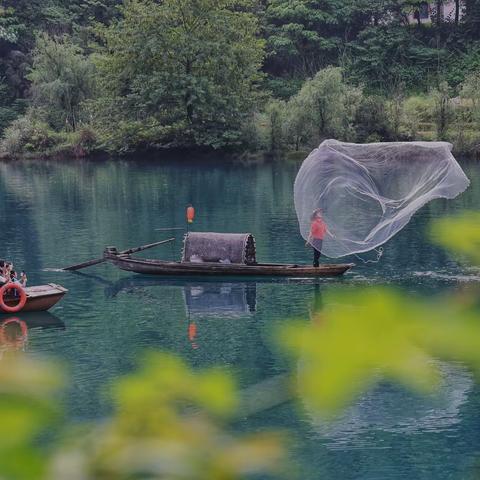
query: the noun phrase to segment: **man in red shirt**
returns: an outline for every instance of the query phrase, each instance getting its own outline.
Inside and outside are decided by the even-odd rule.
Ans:
[[[311,222],[309,236],[307,242],[309,244],[313,247],[314,253],[313,267],[319,267],[319,261],[321,254],[321,250],[323,242],[325,236],[328,231],[327,226],[322,217],[322,209],[317,209],[312,212],[311,218]]]

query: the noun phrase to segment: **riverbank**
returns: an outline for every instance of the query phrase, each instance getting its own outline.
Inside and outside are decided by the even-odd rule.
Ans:
[[[107,160],[114,157],[124,160],[137,160],[140,156],[146,161],[156,161],[160,158],[182,162],[193,155],[200,163],[213,161],[224,162],[227,157],[230,162],[242,164],[270,162],[275,161],[303,161],[316,146],[310,147],[304,147],[297,150],[287,150],[279,152],[258,151],[230,152],[214,150],[207,151],[195,150],[191,151],[184,149],[148,149],[135,152],[128,152],[121,154],[113,154],[105,150],[83,151],[78,151],[73,146],[47,150],[39,152],[26,152],[13,156],[0,151],[0,161],[12,162],[29,160],[36,161],[43,161],[52,160],[69,162],[79,160]],[[452,154],[457,157],[461,157],[473,160],[480,160],[480,144],[476,144],[467,149],[462,146],[453,144]],[[435,141],[428,138],[420,138],[415,141]]]

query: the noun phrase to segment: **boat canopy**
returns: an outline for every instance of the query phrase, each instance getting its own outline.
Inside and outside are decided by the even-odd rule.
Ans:
[[[188,232],[184,238],[184,245],[182,257],[182,262],[198,263],[203,262],[209,262],[241,264],[251,265],[256,263],[256,259],[255,238],[249,233],[225,233],[203,232]]]

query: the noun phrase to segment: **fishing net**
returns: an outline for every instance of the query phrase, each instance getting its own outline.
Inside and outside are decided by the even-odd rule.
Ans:
[[[321,215],[328,229],[323,240],[317,245],[310,238],[310,242],[330,258],[369,251],[381,245],[402,229],[416,211],[432,199],[439,198],[453,199],[469,186],[469,180],[451,153],[451,144],[444,142],[405,142],[362,144],[341,143],[335,140],[326,140],[308,156],[302,165],[295,180],[294,193],[295,206],[302,236],[309,241],[312,213],[317,209],[321,209]]]

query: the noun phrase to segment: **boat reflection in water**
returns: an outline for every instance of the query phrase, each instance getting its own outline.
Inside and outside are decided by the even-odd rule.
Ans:
[[[47,329],[51,328],[58,329],[65,329],[65,324],[56,316],[48,312],[35,312],[37,313],[20,314],[4,316],[0,320],[0,359],[6,351],[10,351],[25,350],[27,345],[29,333],[32,329]]]
[[[218,316],[232,318],[253,314],[256,310],[256,282],[224,283],[185,284],[183,290],[186,307],[190,316]]]
[[[122,292],[131,293],[139,289],[144,289],[148,287],[163,286],[167,287],[176,286],[181,287],[183,296],[188,323],[187,332],[188,339],[193,349],[198,349],[198,324],[200,319],[217,318],[231,319],[254,315],[257,308],[257,281],[224,282],[212,281],[211,279],[204,281],[196,279],[182,279],[142,277],[135,276],[122,279],[115,283],[106,287],[105,292],[106,296],[112,298]]]
[[[436,392],[425,396],[419,396],[396,385],[383,383],[367,391],[335,420],[329,421],[319,416],[304,398],[300,400],[315,436],[328,444],[328,448],[335,449],[361,447],[374,430],[388,433],[413,434],[424,431],[438,431],[449,428],[462,420],[460,411],[473,387],[473,380],[470,374],[458,364],[439,363],[443,381]],[[114,296],[120,292],[138,292],[138,288],[147,288],[151,286],[177,286],[182,290],[188,324],[186,335],[193,349],[202,348],[201,339],[202,329],[212,319],[247,318],[255,314],[262,305],[257,305],[257,288],[259,283],[278,283],[270,281],[236,281],[221,282],[210,280],[202,281],[195,279],[165,279],[145,277],[128,277],[107,288],[108,296]],[[240,392],[239,412],[241,417],[249,417],[294,400],[294,372],[280,373],[250,384]],[[305,281],[311,288],[309,321],[321,327],[326,299],[322,298],[323,284],[318,281]],[[305,365],[305,358],[301,354],[297,367],[300,371]]]
[[[188,318],[188,339],[193,349],[198,349],[197,336],[197,326],[196,319],[207,317],[238,318],[253,314],[256,310],[256,282],[226,283],[217,283],[207,282],[199,284],[185,284],[183,288],[183,292]]]

